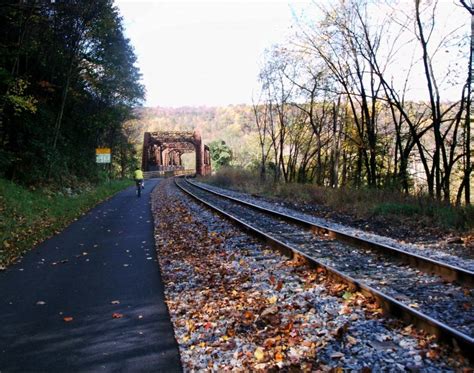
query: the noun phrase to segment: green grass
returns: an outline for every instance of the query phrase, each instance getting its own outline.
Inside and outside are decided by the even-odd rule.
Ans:
[[[78,217],[87,211],[99,202],[104,200],[124,188],[133,184],[131,180],[117,180],[97,185],[83,184],[76,190],[66,189],[62,191],[55,191],[46,188],[34,190],[28,189],[0,178],[0,266],[4,267],[17,259],[24,253],[45,239],[60,231]]]
[[[421,201],[414,201],[410,204],[408,203],[377,203],[373,209],[374,214],[388,216],[398,216],[409,217],[414,219],[423,218],[438,226],[448,229],[455,229],[464,231],[468,231],[474,229],[474,206],[459,207],[442,204],[426,199]]]
[[[391,214],[395,215],[412,216],[422,214],[422,210],[419,206],[403,203],[381,203],[376,205],[373,210],[375,214],[384,215],[391,215]]]
[[[215,175],[202,180],[214,185],[272,198],[276,198],[292,202],[324,205],[335,211],[347,213],[358,218],[365,219],[375,216],[389,217],[396,224],[407,220],[430,227],[435,226],[442,228],[463,231],[469,231],[474,229],[474,206],[457,207],[438,202],[424,195],[414,196],[407,195],[392,189],[371,189],[365,188],[355,189],[346,187],[336,189],[325,187],[320,187],[312,184],[282,183],[275,183],[270,180],[261,184],[258,174],[244,170],[228,168],[221,170]]]

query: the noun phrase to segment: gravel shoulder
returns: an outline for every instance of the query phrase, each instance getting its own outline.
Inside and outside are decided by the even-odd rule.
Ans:
[[[403,371],[407,369],[426,372],[453,371],[469,368],[469,362],[451,349],[437,344],[433,337],[422,333],[411,326],[384,317],[375,302],[359,293],[353,293],[343,285],[330,281],[322,270],[317,272],[296,261],[291,261],[244,234],[233,226],[189,199],[176,189],[171,180],[166,180],[153,193],[153,210],[157,224],[155,228],[157,251],[165,287],[166,302],[169,308],[185,371],[329,371],[336,368],[360,371]]]

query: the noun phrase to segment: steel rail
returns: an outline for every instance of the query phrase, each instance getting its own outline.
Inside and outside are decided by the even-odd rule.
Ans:
[[[175,177],[175,183],[178,188],[198,201],[213,210],[240,226],[250,233],[262,239],[287,256],[304,258],[308,264],[315,268],[321,268],[325,270],[328,276],[349,285],[352,289],[359,291],[364,295],[374,297],[384,312],[412,324],[426,332],[436,335],[439,339],[459,348],[469,356],[474,350],[474,338],[459,331],[435,319],[404,304],[392,297],[362,282],[342,273],[336,269],[320,262],[315,258],[298,250],[298,249],[243,221],[239,218],[203,199],[181,185]],[[186,180],[192,186],[196,185]],[[178,178],[184,180],[186,178]]]
[[[350,244],[359,247],[376,250],[384,255],[388,255],[397,260],[403,262],[424,272],[438,275],[445,280],[451,282],[456,282],[464,286],[470,287],[474,286],[474,272],[413,253],[409,252],[364,238],[356,237],[338,230],[319,225],[313,222],[276,211],[245,201],[232,197],[195,183],[185,178],[186,181],[195,187],[213,194],[236,202],[240,204],[286,220],[304,227],[316,233],[321,233],[326,234],[330,237]]]

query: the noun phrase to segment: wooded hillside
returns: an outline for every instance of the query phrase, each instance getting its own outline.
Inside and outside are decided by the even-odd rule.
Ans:
[[[0,176],[26,184],[57,181],[63,181],[69,177],[95,179],[99,176],[100,168],[95,163],[95,147],[110,147],[115,159],[116,171],[125,173],[129,164],[134,162],[133,155],[134,150],[122,130],[123,122],[131,117],[131,108],[140,102],[144,94],[139,72],[135,65],[136,58],[129,41],[124,37],[122,21],[112,0],[83,1],[74,0],[50,2],[24,1],[1,2],[0,10]]]
[[[258,161],[258,139],[255,131],[254,118],[251,107],[247,105],[233,105],[225,107],[191,107],[169,108],[160,107],[152,108],[140,108],[135,111],[138,119],[131,121],[126,125],[138,149],[140,149],[144,132],[168,130],[173,131],[184,130],[191,131],[197,128],[201,130],[204,142],[208,144],[219,139],[223,141],[233,150],[233,163],[240,166],[248,167]]]

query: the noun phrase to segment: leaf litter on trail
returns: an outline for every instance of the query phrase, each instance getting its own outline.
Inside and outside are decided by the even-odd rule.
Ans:
[[[165,284],[165,295],[185,371],[260,371],[291,370],[307,372],[319,369],[323,371],[345,367],[362,370],[375,363],[382,367],[392,367],[385,360],[389,353],[367,344],[372,334],[361,332],[364,328],[375,328],[372,321],[381,314],[380,306],[373,300],[341,283],[331,282],[323,268],[312,269],[305,265],[305,258],[299,257],[289,260],[256,243],[231,226],[223,223],[212,223],[213,215],[208,213],[205,217],[194,216],[188,200],[177,194],[170,183],[163,182],[153,195],[152,207],[155,217],[155,239],[160,266]],[[399,342],[402,337],[413,341],[413,333],[402,334],[393,332],[393,340]],[[353,351],[361,351],[371,357],[362,359]],[[406,364],[421,366],[407,353],[410,358]],[[392,333],[383,326],[377,326],[385,333]],[[432,351],[429,355],[438,358],[438,354]],[[417,344],[409,342],[406,348]]]

